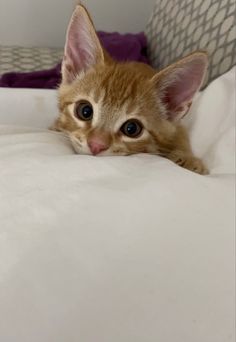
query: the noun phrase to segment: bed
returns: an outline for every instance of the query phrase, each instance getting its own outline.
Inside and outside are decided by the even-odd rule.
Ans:
[[[112,342],[184,342],[233,342],[235,338],[234,326],[235,204],[235,67],[231,67],[229,71],[217,77],[197,96],[190,114],[183,121],[188,128],[195,153],[204,160],[210,171],[209,176],[201,176],[179,167],[168,160],[157,156],[139,155],[128,157],[96,157],[76,155],[67,139],[62,135],[47,129],[57,115],[57,99],[55,90],[0,88],[0,328],[0,340],[6,342]]]

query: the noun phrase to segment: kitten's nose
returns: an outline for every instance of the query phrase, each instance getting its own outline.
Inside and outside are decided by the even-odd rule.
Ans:
[[[107,150],[109,146],[103,141],[97,137],[95,138],[96,137],[92,138],[88,141],[88,145],[93,155],[97,155],[102,152]]]

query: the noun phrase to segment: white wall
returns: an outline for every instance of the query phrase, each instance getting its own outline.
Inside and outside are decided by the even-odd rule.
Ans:
[[[5,45],[40,46],[47,46],[56,47],[63,46],[66,28],[69,19],[77,0],[0,0],[0,44]],[[84,0],[83,3],[88,7],[95,22],[97,29],[110,31],[131,32],[135,32],[142,31],[145,27],[147,21],[154,4],[155,0]]]

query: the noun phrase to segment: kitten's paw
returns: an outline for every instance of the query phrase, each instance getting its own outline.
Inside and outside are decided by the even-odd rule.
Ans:
[[[196,157],[192,156],[174,156],[176,157],[172,159],[174,162],[182,167],[194,172],[202,175],[206,175],[210,173],[209,172],[208,170],[202,161],[202,160]]]
[[[190,157],[192,158],[187,158],[184,162],[184,163],[183,167],[189,170],[202,175],[206,175],[210,173],[209,172],[207,168],[205,166],[201,159],[194,157]]]
[[[56,121],[49,127],[48,128],[49,130],[59,132],[61,131],[57,121]]]
[[[56,125],[51,125],[53,126],[48,127],[48,130],[54,131],[58,131],[55,126]]]

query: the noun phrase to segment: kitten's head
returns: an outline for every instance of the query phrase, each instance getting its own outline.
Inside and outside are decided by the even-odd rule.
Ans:
[[[158,73],[150,67],[140,63],[118,63],[113,60],[102,47],[97,36],[92,22],[85,8],[79,4],[75,10],[68,29],[64,60],[62,66],[62,83],[59,90],[59,105],[61,114],[55,125],[55,129],[68,133],[76,152],[82,154],[105,155],[124,155],[143,152],[152,153],[160,153],[162,143],[167,146],[172,144],[178,120],[187,113],[191,104],[193,97],[200,87],[206,70],[207,62],[206,54],[202,52],[195,53]]]

